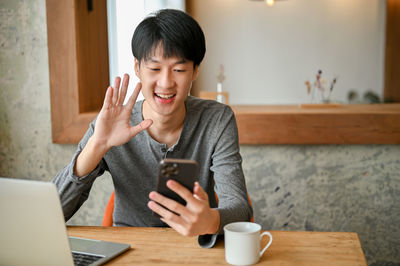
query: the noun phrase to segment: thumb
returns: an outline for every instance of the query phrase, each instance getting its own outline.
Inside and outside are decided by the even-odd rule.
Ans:
[[[144,130],[145,130],[151,126],[153,122],[151,119],[146,119],[137,125],[130,128],[132,137],[136,136],[139,133]]]
[[[195,182],[194,191],[194,197],[195,197],[200,200],[203,200],[208,202],[208,196],[207,194],[203,189],[198,182]]]

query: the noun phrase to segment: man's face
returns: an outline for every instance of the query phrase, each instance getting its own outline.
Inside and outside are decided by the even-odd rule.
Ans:
[[[135,58],[135,71],[142,84],[142,93],[145,99],[145,102],[152,110],[160,115],[164,115],[168,116],[178,112],[184,111],[184,102],[190,90],[192,82],[197,78],[198,72],[198,67],[193,68],[193,61],[186,61],[181,58],[173,57],[165,58],[163,55],[163,49],[161,45],[159,45],[152,56],[147,60],[143,60],[139,63]]]

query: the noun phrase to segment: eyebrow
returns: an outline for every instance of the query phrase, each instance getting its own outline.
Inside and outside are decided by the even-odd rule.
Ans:
[[[184,64],[188,62],[188,61],[182,58],[183,59],[177,60],[179,61],[174,62],[174,65],[180,64]],[[147,60],[145,60],[153,63],[159,63],[161,62],[154,58],[150,58]]]

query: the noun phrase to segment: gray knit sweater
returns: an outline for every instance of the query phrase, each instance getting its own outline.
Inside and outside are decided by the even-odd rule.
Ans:
[[[77,157],[94,131],[95,120],[91,123],[89,128],[79,145],[70,163],[59,172],[53,181],[58,188],[65,217],[67,221],[88,198],[90,190],[95,179],[106,171],[110,172],[113,180],[115,192],[115,205],[113,220],[115,226],[131,226],[146,227],[167,226],[159,218],[155,217],[147,206],[149,199],[149,193],[156,189],[158,163],[163,158],[178,158],[196,160],[200,165],[199,182],[209,197],[210,206],[217,209],[220,213],[221,220],[219,234],[223,234],[223,226],[233,221],[249,221],[252,215],[252,209],[248,202],[246,186],[241,164],[242,160],[239,151],[237,127],[234,115],[230,107],[210,100],[203,100],[189,96],[186,101],[186,115],[182,131],[177,143],[168,149],[166,145],[153,140],[146,130],[141,132],[124,145],[114,147],[109,150],[95,169],[87,175],[78,179],[73,172]],[[139,124],[142,120],[142,101],[136,103],[131,116],[131,124]],[[214,246],[216,235],[199,236],[200,246],[209,247]],[[219,199],[219,204],[216,199],[215,192]]]

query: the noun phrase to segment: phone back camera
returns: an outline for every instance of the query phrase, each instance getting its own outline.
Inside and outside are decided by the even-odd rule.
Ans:
[[[170,164],[168,164],[164,165],[162,169],[161,168],[161,173],[163,177],[169,178],[175,176],[177,176],[179,173],[179,169],[178,164],[174,163]]]

